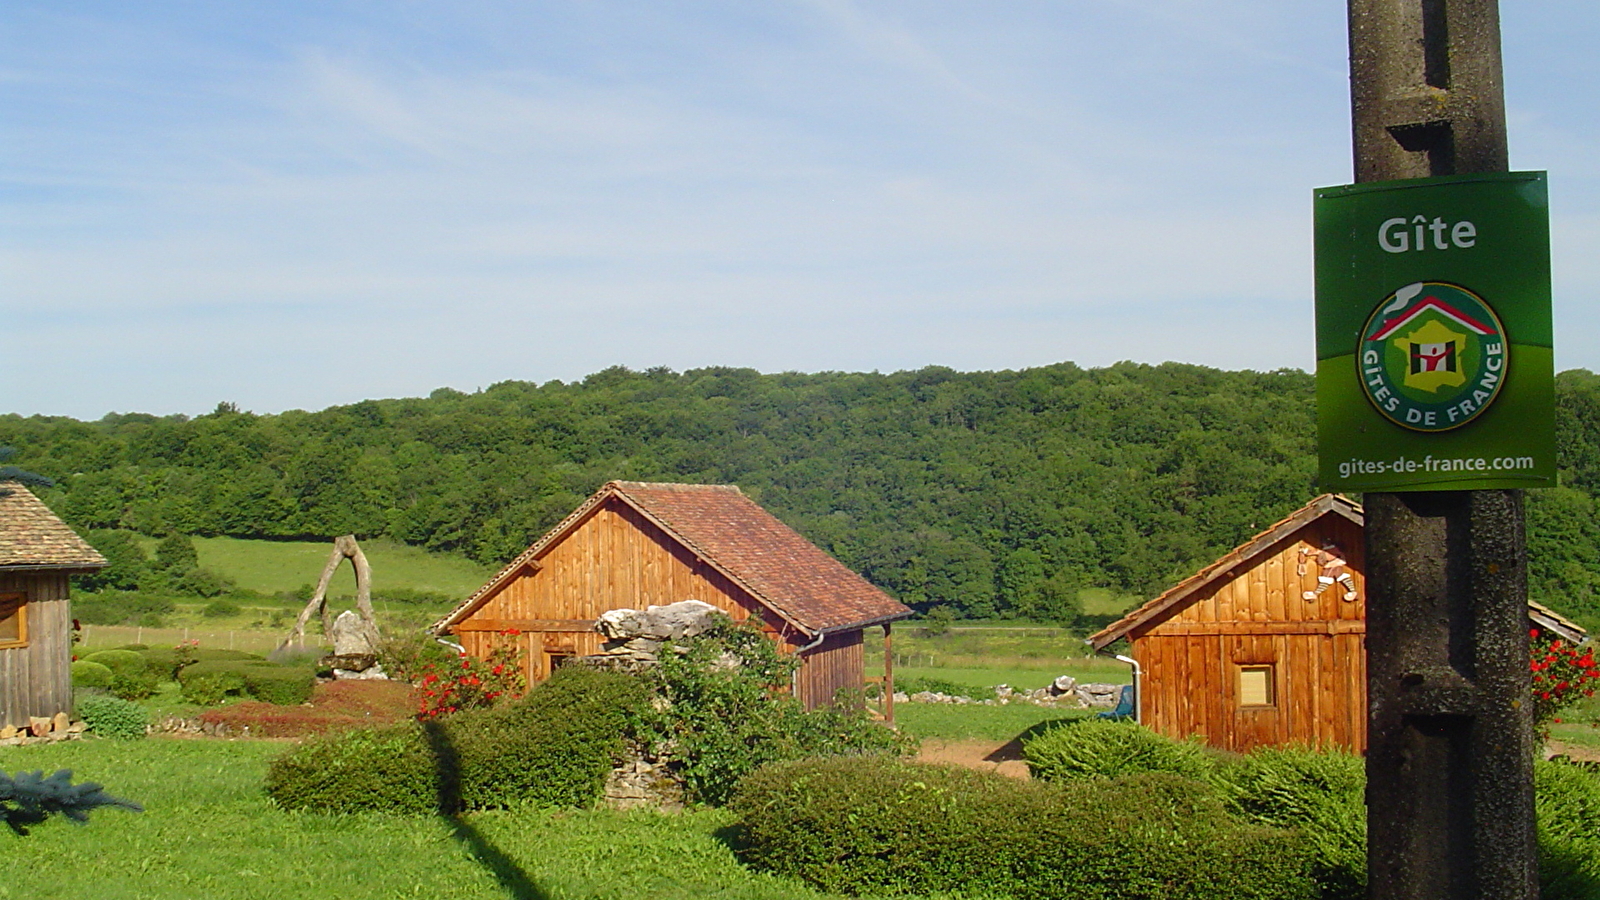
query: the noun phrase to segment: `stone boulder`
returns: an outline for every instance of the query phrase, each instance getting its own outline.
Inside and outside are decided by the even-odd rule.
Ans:
[[[601,655],[621,657],[644,661],[654,660],[662,646],[668,641],[679,641],[697,636],[708,630],[725,614],[714,606],[697,600],[688,600],[662,606],[651,606],[644,610],[626,609],[611,610],[600,614],[594,628],[606,637]]]

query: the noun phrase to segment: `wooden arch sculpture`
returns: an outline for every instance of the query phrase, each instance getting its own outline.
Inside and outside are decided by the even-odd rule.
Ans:
[[[346,535],[335,538],[334,546],[311,598],[299,615],[291,632],[279,646],[280,651],[292,644],[304,648],[306,626],[313,614],[319,615],[325,636],[332,636],[333,628],[326,602],[326,595],[331,579],[344,559],[349,559],[354,570],[356,586],[356,608],[361,620],[361,629],[369,647],[376,648],[380,638],[371,601],[371,567],[353,535]]]

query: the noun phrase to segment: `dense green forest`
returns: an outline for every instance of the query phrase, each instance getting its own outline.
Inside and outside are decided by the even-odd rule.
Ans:
[[[1149,596],[1314,496],[1314,400],[1311,376],[1299,371],[1231,372],[1175,363],[1086,369],[1065,363],[1018,371],[960,373],[940,366],[899,373],[762,374],[750,369],[606,369],[576,383],[504,382],[472,395],[441,388],[427,398],[374,400],[318,411],[255,415],[225,403],[202,417],[111,414],[93,423],[58,417],[0,416],[0,446],[15,447],[17,463],[57,481],[43,496],[67,521],[83,529],[274,538],[379,535],[496,564],[510,558],[609,478],[732,483],[877,584],[922,610],[942,604],[957,616],[1069,617],[1079,589],[1094,585]],[[1600,487],[1600,376],[1578,369],[1557,378],[1563,488],[1529,493],[1533,593],[1568,613],[1600,625],[1600,529],[1593,496]]]

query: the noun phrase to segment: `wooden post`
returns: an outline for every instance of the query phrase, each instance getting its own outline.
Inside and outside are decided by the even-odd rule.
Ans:
[[[885,722],[892,726],[894,722],[894,698],[893,659],[891,623],[883,623],[884,653],[883,705]]]
[[[1532,784],[1533,743],[1528,662],[1525,547],[1520,490],[1365,494],[1369,743],[1367,773],[1369,898],[1381,900],[1535,900],[1538,894]],[[1356,182],[1504,171],[1508,166],[1501,74],[1497,0],[1348,0],[1355,169]]]

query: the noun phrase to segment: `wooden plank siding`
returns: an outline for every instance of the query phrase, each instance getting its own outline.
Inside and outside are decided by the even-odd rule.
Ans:
[[[819,647],[803,655],[797,681],[797,699],[809,710],[834,702],[841,690],[858,691],[863,687],[864,673],[864,650],[863,631],[859,629],[827,636]]]
[[[70,669],[72,622],[66,572],[38,572],[0,573],[0,594],[22,593],[26,596],[27,642],[25,646],[0,649],[0,725],[26,726],[30,716],[49,717],[61,712],[72,713],[72,695]]]
[[[588,516],[542,553],[537,566],[525,566],[452,630],[464,648],[474,656],[485,656],[496,647],[512,644],[523,652],[525,672],[530,684],[547,679],[562,657],[600,653],[603,637],[591,627],[602,612],[698,600],[716,607],[738,622],[754,618],[783,653],[794,653],[798,645],[810,642],[741,587],[631,507],[614,498],[595,507]],[[831,702],[839,688],[860,689],[864,682],[864,659],[861,629],[832,634],[816,649],[804,655],[797,682],[799,699],[809,708]]]
[[[1342,517],[1327,514],[1273,543],[1265,552],[1213,582],[1168,617],[1155,619],[1127,634],[1144,675],[1139,703],[1142,722],[1157,731],[1181,739],[1197,734],[1215,747],[1242,752],[1258,746],[1297,743],[1365,750],[1364,566],[1360,526]],[[1302,547],[1314,553],[1326,538],[1336,542],[1357,588],[1357,600],[1343,601],[1344,586],[1335,583],[1313,601],[1302,600],[1303,592],[1316,590],[1319,571],[1314,555],[1304,557],[1305,574],[1299,574]],[[1240,698],[1240,668],[1270,665],[1272,677],[1271,704],[1246,706]]]

